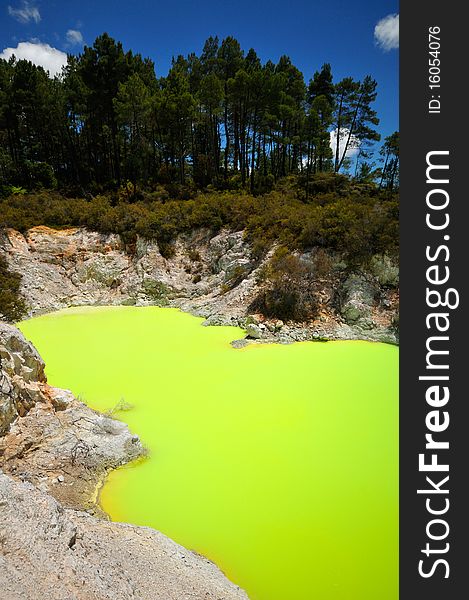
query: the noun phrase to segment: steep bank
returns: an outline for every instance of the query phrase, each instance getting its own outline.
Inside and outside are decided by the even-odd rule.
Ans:
[[[29,308],[29,315],[51,311],[73,305],[154,304],[173,306],[206,318],[206,324],[232,324],[244,327],[251,338],[284,342],[314,339],[360,339],[397,343],[398,339],[395,323],[398,307],[398,269],[387,257],[374,256],[366,272],[349,269],[340,256],[331,254],[327,258],[332,266],[330,273],[315,275],[314,292],[320,305],[315,320],[300,323],[266,319],[251,307],[264,289],[259,276],[273,251],[261,259],[257,258],[242,232],[223,231],[215,236],[209,230],[196,230],[191,235],[181,236],[175,242],[172,256],[168,258],[162,256],[156,243],[139,238],[134,248],[126,249],[118,236],[101,234],[80,228],[56,230],[40,226],[33,228],[24,235],[8,228],[0,236],[0,252],[6,257],[10,270],[22,276],[20,292]],[[315,271],[317,248],[299,255],[300,261]]]
[[[95,490],[109,470],[143,455],[144,451],[137,436],[132,435],[125,424],[95,412],[75,398],[70,392],[48,386],[44,372],[44,363],[34,348],[15,327],[0,324],[0,481],[0,529],[2,533],[0,548],[0,584],[4,600],[38,600],[53,599],[102,600],[106,599],[179,600],[184,598],[240,600],[248,598],[244,592],[228,581],[210,561],[176,544],[160,533],[147,528],[108,522],[91,515],[97,512]]]

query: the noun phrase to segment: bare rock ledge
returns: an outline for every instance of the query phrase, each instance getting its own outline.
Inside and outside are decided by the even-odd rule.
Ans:
[[[100,520],[83,512],[63,508],[53,497],[30,484],[17,482],[4,474],[0,474],[0,587],[2,600],[203,600],[246,600],[247,596],[242,590],[227,580],[214,564],[203,557],[185,549],[158,532],[148,528]]]

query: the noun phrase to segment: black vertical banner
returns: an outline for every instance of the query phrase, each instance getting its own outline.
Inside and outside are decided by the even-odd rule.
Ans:
[[[400,45],[401,67],[400,101],[401,163],[401,276],[400,454],[400,600],[467,598],[468,558],[468,527],[469,499],[465,493],[469,480],[466,462],[469,457],[469,422],[467,418],[468,395],[464,377],[469,371],[469,353],[467,349],[467,295],[469,231],[466,218],[469,195],[467,180],[469,169],[467,106],[469,102],[466,96],[467,74],[465,43],[469,35],[461,3],[430,0],[423,3],[405,0],[400,7]]]

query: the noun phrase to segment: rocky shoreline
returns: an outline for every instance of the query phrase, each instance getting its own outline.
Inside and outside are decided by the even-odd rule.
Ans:
[[[145,449],[124,423],[90,409],[70,392],[47,385],[43,361],[31,343],[12,325],[0,322],[0,585],[6,600],[107,600],[190,600],[247,600],[245,592],[228,580],[214,564],[151,529],[109,522],[97,504],[97,491],[111,469],[145,456]],[[318,318],[305,324],[266,319],[249,308],[261,290],[258,274],[272,253],[257,261],[242,232],[222,232],[216,235],[202,229],[176,241],[172,257],[163,258],[156,244],[140,239],[130,253],[118,236],[100,234],[82,229],[55,230],[37,226],[24,235],[12,229],[0,232],[0,252],[6,257],[10,270],[21,275],[21,292],[31,316],[71,306],[96,305],[172,306],[204,318],[203,325],[235,325],[246,330],[246,338],[233,343],[236,347],[257,341],[286,343],[309,340],[360,339],[394,343],[399,342],[394,324],[398,307],[397,268],[385,257],[374,257],[374,270],[366,274],[355,272],[340,276],[340,257],[331,257],[337,266],[335,278],[320,280],[321,305]],[[314,249],[300,256],[306,262],[314,260]]]
[[[138,437],[132,434],[124,423],[92,410],[67,391],[49,386],[44,371],[44,363],[31,343],[12,325],[0,324],[0,586],[4,600],[141,600],[179,600],[184,599],[247,600],[245,592],[229,581],[215,565],[203,557],[180,546],[160,533],[148,528],[109,522],[98,506],[96,491],[110,470],[145,455],[145,451]]]
[[[102,234],[79,228],[56,230],[41,226],[30,230],[24,235],[12,229],[0,233],[0,251],[6,258],[10,269],[22,277],[20,292],[28,307],[29,317],[71,306],[90,305],[154,305],[175,307],[205,319],[204,325],[234,325],[245,329],[249,340],[286,343],[310,340],[366,340],[398,344],[396,321],[398,312],[398,267],[386,256],[373,256],[368,272],[350,271],[340,256],[332,255],[328,258],[333,266],[331,276],[318,278],[319,315],[312,321],[300,323],[268,319],[252,311],[252,303],[262,291],[259,274],[272,255],[273,249],[260,259],[256,258],[242,231],[238,232],[223,231],[215,235],[208,230],[197,230],[176,240],[170,257],[162,257],[157,244],[140,238],[132,249],[126,248],[119,236]],[[299,255],[305,265],[313,265],[317,249]]]
[[[33,484],[42,491],[51,494],[59,501],[69,507],[101,514],[96,501],[96,493],[110,470],[145,455],[145,451],[137,435],[132,435],[124,423],[94,411],[74,397],[70,391],[48,386],[44,371],[44,363],[33,347],[15,327],[0,323],[1,390],[0,415],[0,468],[6,473]]]
[[[145,527],[140,527],[98,519],[84,512],[66,508],[49,495],[31,484],[20,482],[0,473],[0,525],[2,533],[2,543],[0,553],[0,586],[3,600],[247,600],[247,595],[224,576],[215,565],[203,557],[182,547],[158,532]]]

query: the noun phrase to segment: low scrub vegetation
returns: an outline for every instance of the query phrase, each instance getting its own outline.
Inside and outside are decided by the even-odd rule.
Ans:
[[[396,256],[398,252],[398,198],[355,183],[342,184],[334,191],[323,191],[306,200],[294,179],[282,183],[277,189],[265,195],[254,196],[244,192],[202,192],[189,200],[171,199],[160,189],[140,194],[139,198],[130,202],[125,194],[111,193],[87,199],[65,197],[55,192],[46,191],[22,195],[14,194],[0,201],[0,227],[11,227],[24,232],[33,226],[42,225],[58,228],[79,225],[95,231],[119,234],[130,249],[138,236],[157,241],[164,255],[171,256],[173,242],[178,234],[189,232],[197,228],[207,228],[215,232],[225,227],[234,231],[245,230],[256,252],[261,255],[274,241],[292,250],[317,246],[344,253],[352,263],[363,263],[377,253]],[[324,173],[321,177],[321,187],[331,189],[324,185]],[[329,173],[331,180],[338,176]]]
[[[302,321],[316,317],[319,305],[314,290],[314,270],[311,264],[303,261],[298,257],[290,253],[286,247],[278,248],[272,258],[262,270],[259,279],[263,289],[252,304],[250,308],[271,318]]]
[[[23,317],[26,312],[27,308],[24,301],[21,297],[19,291],[20,290],[21,276],[9,270],[6,259],[0,254],[0,319],[4,319],[11,322],[18,321]]]
[[[201,228],[209,229],[215,235],[222,227],[234,231],[244,230],[253,250],[253,257],[260,260],[274,244],[282,248],[275,255],[264,273],[263,295],[256,300],[257,309],[267,316],[300,320],[313,317],[318,308],[309,283],[328,276],[331,268],[329,255],[337,252],[350,268],[373,270],[371,262],[375,254],[395,259],[398,254],[398,197],[340,175],[321,173],[312,183],[307,196],[300,178],[285,178],[269,193],[256,196],[240,191],[209,191],[196,193],[186,199],[172,198],[169,190],[160,186],[133,196],[127,188],[88,198],[67,197],[55,191],[40,191],[33,193],[13,193],[0,200],[0,228],[11,227],[24,233],[34,226],[45,225],[53,228],[84,227],[94,231],[119,235],[130,253],[135,252],[137,237],[157,241],[162,256],[169,258],[173,255],[177,236]],[[18,319],[26,310],[19,295],[20,278],[7,270],[6,260],[1,260],[0,313],[10,320]],[[293,254],[315,247],[314,274]],[[240,283],[245,274],[239,270],[226,282],[223,291],[227,292]],[[154,300],[161,300],[162,289],[151,288],[146,291]],[[187,257],[196,265],[200,260],[199,254],[193,250]],[[202,279],[196,268],[192,270],[194,283]]]

